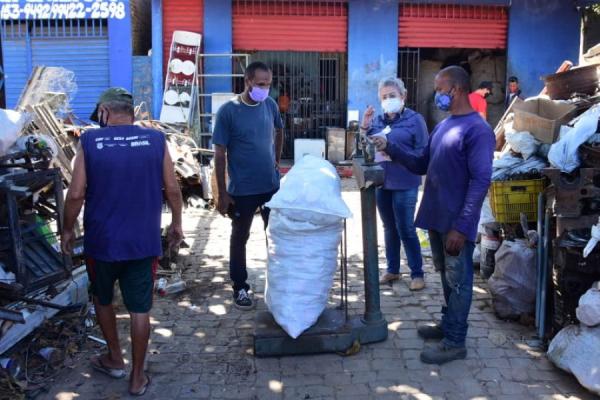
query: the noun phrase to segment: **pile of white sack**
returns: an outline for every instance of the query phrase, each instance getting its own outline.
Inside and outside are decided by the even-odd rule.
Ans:
[[[574,375],[582,386],[594,393],[600,395],[600,282],[596,282],[580,299],[576,314],[581,324],[567,326],[556,335],[551,342],[547,354],[550,360],[558,367]]]
[[[276,322],[294,339],[315,323],[326,307],[338,262],[338,249],[341,239],[344,219],[351,217],[351,213],[341,196],[341,181],[334,167],[328,161],[308,155],[298,161],[281,182],[281,188],[266,205],[271,209],[267,232],[269,244],[267,276],[265,290],[265,301]]]
[[[523,315],[532,314],[535,310],[536,284],[536,252],[526,239],[517,239],[513,241],[505,240],[495,254],[495,270],[488,281],[488,285],[493,299],[493,306],[496,313],[500,318],[516,319]]]

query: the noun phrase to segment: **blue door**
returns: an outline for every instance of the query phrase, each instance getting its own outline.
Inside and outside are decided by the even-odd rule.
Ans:
[[[6,109],[14,108],[27,81],[31,67],[28,61],[28,55],[26,39],[26,24],[21,22],[3,21],[1,28],[1,33],[3,61]]]
[[[87,120],[94,108],[99,95],[110,85],[109,64],[108,31],[105,20],[54,20],[52,21],[30,21],[26,24],[21,22],[19,29],[14,28],[8,29],[9,25],[3,25],[3,58],[5,70],[6,98],[7,108],[13,108],[17,103],[33,66],[62,67],[73,72],[77,89],[71,100],[70,107],[77,117]]]

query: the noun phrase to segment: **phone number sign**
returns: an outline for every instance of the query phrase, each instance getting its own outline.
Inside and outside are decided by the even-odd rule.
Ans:
[[[121,19],[125,18],[127,14],[125,1],[111,0],[56,0],[52,1],[28,0],[0,0],[0,20],[56,19]]]

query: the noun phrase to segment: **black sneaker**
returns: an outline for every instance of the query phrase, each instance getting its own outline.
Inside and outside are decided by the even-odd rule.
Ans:
[[[239,291],[234,293],[234,306],[239,309],[244,310],[251,310],[255,304],[247,290],[243,289]]]

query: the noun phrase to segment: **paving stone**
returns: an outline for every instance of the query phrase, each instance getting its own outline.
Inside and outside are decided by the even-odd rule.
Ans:
[[[361,346],[361,351],[349,358],[331,354],[292,357],[255,358],[252,351],[256,312],[267,309],[263,297],[266,261],[264,234],[259,218],[254,222],[247,248],[249,280],[257,298],[257,311],[242,312],[233,308],[228,268],[230,221],[211,211],[201,210],[184,215],[184,232],[193,247],[180,255],[189,290],[177,296],[156,299],[152,313],[152,337],[147,364],[154,381],[147,399],[279,399],[283,400],[328,399],[472,400],[593,399],[570,375],[559,371],[547,360],[542,350],[529,346],[527,340],[535,334],[533,329],[497,319],[493,312],[486,283],[476,275],[474,285],[483,291],[476,291],[470,315],[467,343],[468,357],[442,366],[422,364],[419,359],[420,352],[427,343],[418,337],[416,330],[419,324],[440,319],[443,299],[439,273],[434,272],[430,258],[424,258],[426,289],[416,294],[408,290],[409,277],[404,256],[402,260],[402,282],[381,289],[381,307],[387,321],[389,337],[385,342]],[[122,398],[126,397],[126,381],[116,382],[91,373],[86,354],[75,359],[75,367],[58,376],[46,397],[61,400],[58,393],[73,394],[72,398],[91,399]],[[350,295],[349,314],[358,316],[364,312],[364,298],[360,217],[347,221]],[[129,316],[120,304],[117,308],[119,331],[125,353],[129,354]],[[343,197],[352,210],[360,209],[359,194],[351,180],[343,180]],[[338,305],[339,281],[336,277],[330,305]],[[385,262],[384,249],[381,242],[379,260],[383,273]],[[383,238],[383,229],[379,223],[378,235]]]

